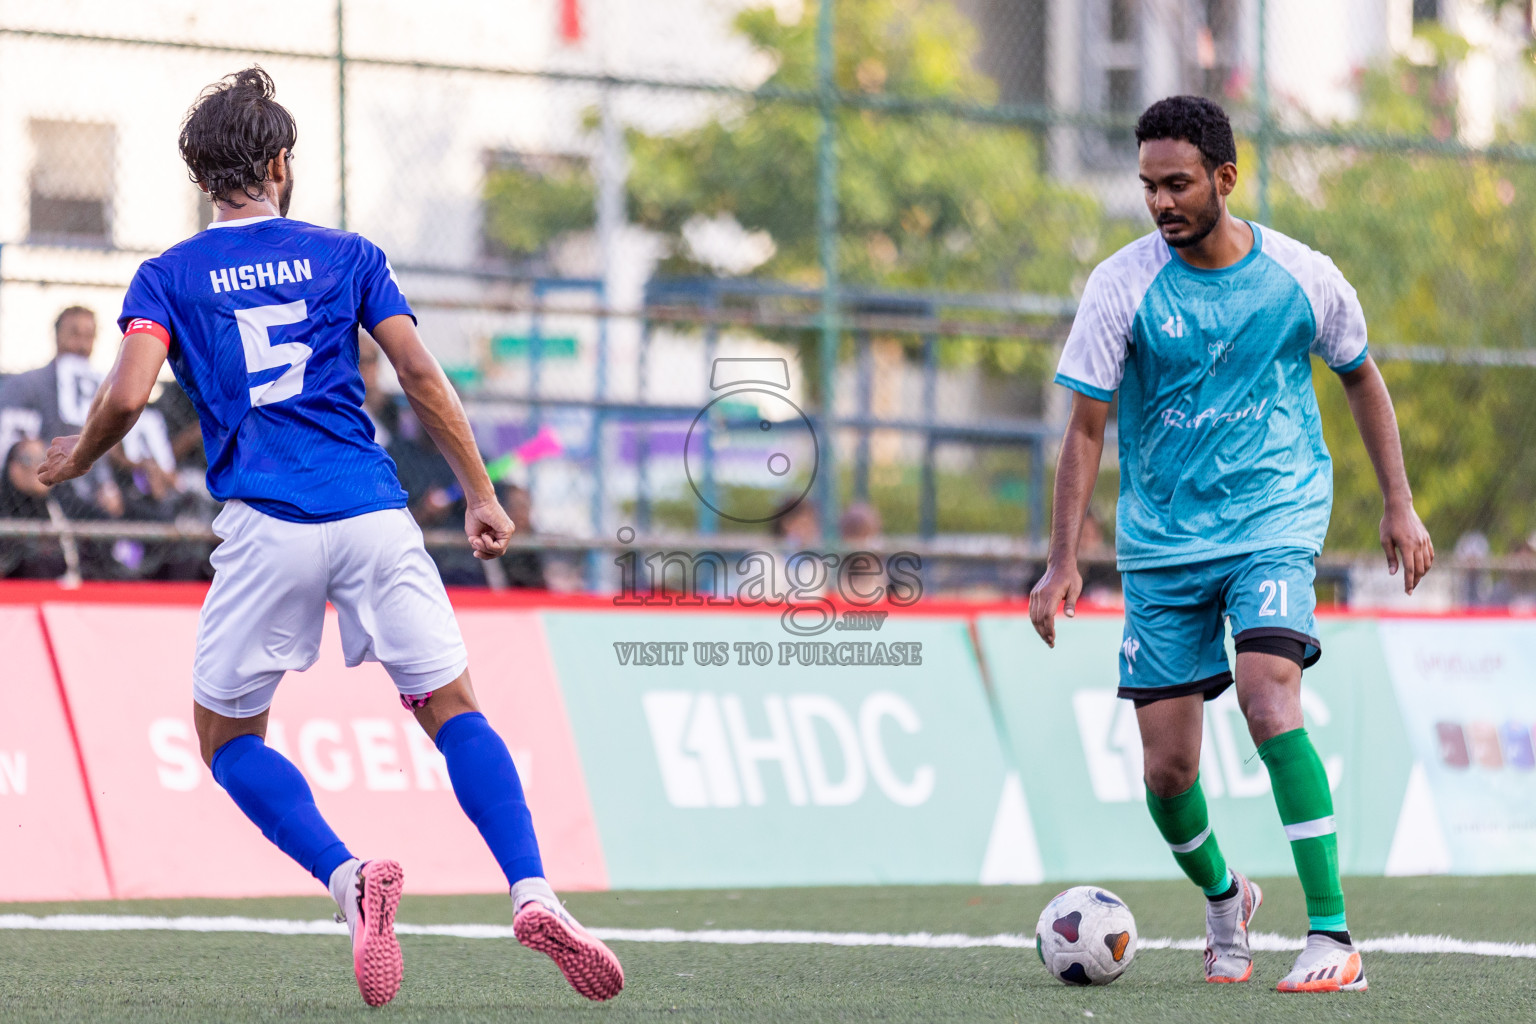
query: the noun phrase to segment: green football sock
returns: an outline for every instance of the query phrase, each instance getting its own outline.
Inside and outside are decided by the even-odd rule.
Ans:
[[[1305,896],[1311,931],[1347,931],[1344,900],[1339,875],[1336,828],[1333,804],[1325,768],[1305,729],[1300,728],[1272,737],[1257,748],[1269,772],[1280,817],[1292,846],[1293,856]]]
[[[1175,860],[1187,876],[1209,897],[1219,896],[1231,888],[1231,877],[1215,836],[1209,824],[1206,802],[1197,777],[1195,783],[1185,792],[1169,798],[1161,798],[1147,788],[1146,801],[1154,822],[1172,851]]]

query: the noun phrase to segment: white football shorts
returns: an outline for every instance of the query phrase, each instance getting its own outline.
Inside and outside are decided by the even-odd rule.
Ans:
[[[201,612],[193,677],[195,703],[226,717],[249,718],[267,710],[286,671],[309,669],[318,658],[327,600],[337,609],[345,662],[350,668],[366,661],[382,662],[403,697],[425,694],[450,683],[467,669],[467,653],[439,574],[424,547],[420,529],[405,509],[382,510],[327,523],[291,523],[264,514],[234,499],[226,504],[212,526],[222,542],[211,555],[216,575]]]

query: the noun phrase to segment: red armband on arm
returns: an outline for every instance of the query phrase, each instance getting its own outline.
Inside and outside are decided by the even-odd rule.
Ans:
[[[141,333],[152,335],[162,342],[168,349],[170,344],[170,335],[168,329],[157,322],[144,318],[137,318],[130,321],[127,325],[124,332],[125,337],[132,334]]]

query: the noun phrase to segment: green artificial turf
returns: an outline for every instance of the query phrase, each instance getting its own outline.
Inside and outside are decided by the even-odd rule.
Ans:
[[[0,1021],[698,1021],[1086,1021],[1142,1022],[1313,1021],[1527,1021],[1536,1018],[1536,959],[1377,953],[1366,955],[1369,993],[1284,997],[1271,990],[1295,954],[1258,952],[1253,983],[1212,987],[1202,982],[1199,952],[1143,950],[1125,977],[1104,989],[1069,989],[1048,976],[1030,950],[991,948],[936,950],[882,947],[614,942],[629,982],[618,1000],[592,1005],[569,991],[549,961],[506,940],[405,936],[406,980],[398,999],[381,1010],[367,1010],[357,996],[344,939],[338,937],[166,932],[71,932],[0,930]],[[1054,887],[909,887],[574,894],[568,905],[586,924],[605,927],[738,928],[905,932],[1028,933]],[[1524,878],[1347,880],[1352,930],[1359,938],[1405,934],[1536,943],[1536,880]],[[99,913],[324,918],[333,906],[320,899],[0,905],[0,914]],[[1141,935],[1194,939],[1202,934],[1201,897],[1187,883],[1145,882],[1111,885],[1135,910]],[[399,920],[415,923],[510,923],[505,897],[406,897]],[[1295,880],[1272,879],[1254,929],[1299,937],[1306,926]]]

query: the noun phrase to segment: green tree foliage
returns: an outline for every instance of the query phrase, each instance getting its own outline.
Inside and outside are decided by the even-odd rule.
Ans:
[[[1288,175],[1293,182],[1312,178],[1316,184],[1276,196],[1274,225],[1331,256],[1358,291],[1375,345],[1513,349],[1536,348],[1536,166],[1522,163],[1394,153],[1314,151],[1286,156],[1302,172]],[[1388,361],[1381,367],[1395,401],[1415,503],[1444,553],[1468,530],[1488,535],[1495,551],[1512,551],[1536,526],[1536,370]],[[1450,138],[1458,114],[1449,70],[1466,49],[1455,37],[1435,38],[1440,63],[1426,67],[1402,61],[1367,73],[1362,80],[1363,128],[1395,134]],[[1324,371],[1317,382],[1327,436],[1336,461],[1336,501],[1329,543],[1336,549],[1368,550],[1376,545],[1381,502],[1372,468],[1355,431],[1342,388]]]
[[[517,162],[494,167],[487,174],[484,185],[485,231],[488,242],[503,255],[518,259],[537,256],[562,234],[592,227],[594,220],[595,187],[589,168],[573,160],[544,160],[537,165]]]
[[[1109,227],[1091,197],[1042,175],[1038,142],[1028,131],[970,122],[938,114],[913,115],[844,110],[838,114],[839,267],[846,282],[870,286],[1067,293],[1104,247]],[[801,104],[766,102],[739,106],[688,132],[658,136],[632,136],[631,215],[676,240],[691,217],[731,215],[747,230],[768,232],[776,251],[759,273],[812,286],[820,281],[816,208],[818,112]],[[975,29],[953,6],[915,0],[841,0],[837,13],[834,81],[844,92],[983,102],[995,100],[993,84],[974,69]],[[782,24],[771,6],[747,10],[737,18],[737,28],[776,68],[766,85],[808,91],[816,87],[815,20],[809,3],[806,15],[794,24]],[[670,269],[698,272],[684,245],[675,245]]]
[[[1055,182],[1042,172],[1040,140],[1029,130],[967,120],[941,113],[890,113],[844,108],[836,114],[838,215],[836,257],[843,284],[854,287],[1070,295],[1097,261],[1135,233],[1105,217],[1096,201],[1083,190]],[[773,240],[773,256],[753,274],[815,288],[822,280],[816,204],[820,113],[804,104],[766,101],[731,105],[692,130],[663,135],[631,134],[630,210],[632,218],[674,240],[663,273],[710,274],[682,242],[684,227],[694,218],[732,217],[747,231],[764,232]],[[976,30],[953,5],[922,0],[839,0],[835,30],[834,84],[844,93],[982,103],[995,102],[995,86],[975,69]],[[786,25],[770,5],[740,13],[735,27],[773,67],[767,87],[809,91],[816,89],[817,60],[814,3],[798,21]],[[1038,343],[951,336],[939,346],[945,364],[977,363],[1028,388],[1042,386],[1051,352]],[[813,332],[777,332],[809,356],[817,341]],[[903,338],[914,355],[916,338]]]

